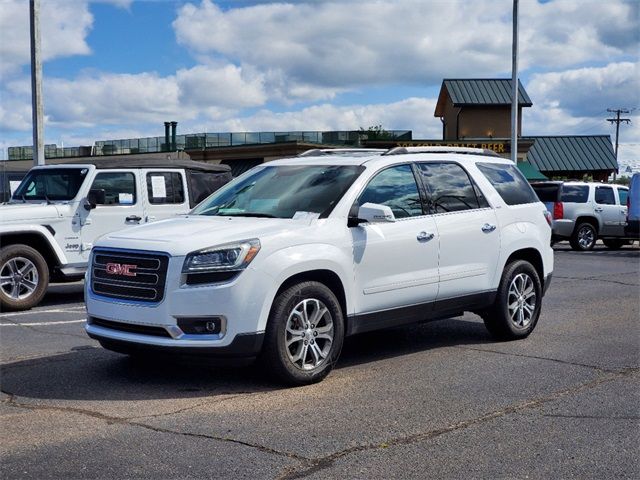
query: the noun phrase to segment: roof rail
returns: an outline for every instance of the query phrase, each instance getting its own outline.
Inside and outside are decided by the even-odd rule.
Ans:
[[[393,147],[382,155],[397,155],[419,153],[448,153],[469,154],[499,157],[501,156],[491,150],[487,149],[464,147],[434,146],[418,146],[414,147]]]
[[[385,153],[386,149],[366,148],[351,148],[319,149],[317,148],[308,150],[297,155],[297,157],[325,156],[338,155],[349,156],[350,155],[360,156],[371,155],[376,155]]]

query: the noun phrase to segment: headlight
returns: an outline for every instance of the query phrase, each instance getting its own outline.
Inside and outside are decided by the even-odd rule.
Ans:
[[[260,249],[260,243],[258,239],[252,239],[239,242],[216,246],[193,252],[188,254],[185,260],[182,271],[184,273],[198,273],[228,270],[237,270],[245,268],[253,259]]]

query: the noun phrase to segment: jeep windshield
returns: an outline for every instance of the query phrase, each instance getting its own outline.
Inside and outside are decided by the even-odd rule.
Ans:
[[[65,201],[72,200],[77,194],[88,172],[88,168],[46,168],[44,169],[34,169],[29,172],[13,194],[12,200],[17,201],[39,200],[56,201]]]
[[[314,214],[321,218],[327,217],[342,196],[364,169],[360,166],[299,165],[270,166],[266,165],[255,168],[234,180],[206,199],[190,213],[197,215],[258,217],[277,218],[293,218],[305,214]]]

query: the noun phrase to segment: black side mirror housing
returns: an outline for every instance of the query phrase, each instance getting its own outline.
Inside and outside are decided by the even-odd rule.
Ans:
[[[356,227],[360,225],[362,223],[366,223],[366,220],[359,218],[358,219],[359,205],[355,204],[350,208],[349,215],[348,214],[347,224],[348,228]]]
[[[88,194],[84,206],[85,209],[89,211],[90,210],[95,209],[97,204],[105,204],[105,189],[91,189]]]

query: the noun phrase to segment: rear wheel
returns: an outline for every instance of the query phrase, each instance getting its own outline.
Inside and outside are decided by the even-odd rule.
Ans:
[[[38,304],[42,299],[46,291],[49,280],[49,273],[47,265],[41,254],[33,248],[26,245],[17,244],[5,247],[0,250],[0,305],[3,310],[27,310]]]
[[[540,315],[542,295],[541,290],[541,283],[537,271],[528,261],[518,260],[508,264],[504,270],[494,304],[482,314],[485,325],[491,334],[496,338],[506,340],[525,338],[533,331]]]
[[[309,281],[297,284],[285,290],[276,297],[268,320],[262,357],[265,367],[279,380],[292,385],[303,385],[318,382],[328,375],[339,357],[344,337],[344,320],[340,305],[332,291],[324,285],[318,282]]]
[[[587,251],[592,250],[597,240],[597,233],[593,224],[587,222],[583,222],[576,227],[570,239],[570,244],[573,250],[582,251]]]

